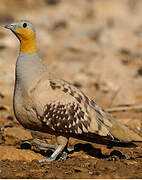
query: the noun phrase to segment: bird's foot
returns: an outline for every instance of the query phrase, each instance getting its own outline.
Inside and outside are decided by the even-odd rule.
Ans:
[[[69,153],[73,153],[74,151],[74,149],[66,148],[65,145],[54,145],[43,143],[39,141],[34,139],[33,142],[33,143],[42,147],[51,149],[55,149],[55,151],[51,156],[51,157],[39,160],[39,162],[50,162],[54,161],[58,159],[66,160],[68,156]],[[21,146],[22,149],[31,149],[30,143],[26,141],[27,142],[23,142]]]
[[[64,149],[65,147],[61,145],[59,145],[55,151],[51,156],[51,157],[41,160],[38,161],[41,162],[51,162],[59,158],[61,158],[62,160],[65,159],[63,160],[67,159],[67,155],[68,153],[64,151]]]
[[[51,157],[39,160],[39,163],[44,162],[50,162],[54,161],[58,159],[58,155],[57,157],[52,157],[51,155]],[[64,151],[60,156],[59,159],[64,160],[66,160],[68,156],[68,153]]]
[[[44,162],[51,162],[57,160],[55,158],[51,157],[47,158],[44,159],[39,160],[38,159],[39,163]]]
[[[64,151],[61,156],[60,159],[62,160],[66,160],[68,156],[68,153]]]

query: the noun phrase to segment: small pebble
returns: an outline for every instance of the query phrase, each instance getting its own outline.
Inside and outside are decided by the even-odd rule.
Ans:
[[[101,174],[99,172],[95,172],[95,175],[99,176]]]
[[[21,149],[31,149],[31,145],[30,142],[26,141],[22,143],[21,144]]]
[[[80,172],[84,172],[85,169],[83,168],[78,167],[74,167],[74,171],[78,173]]]
[[[138,131],[141,131],[141,128],[138,126],[136,127]]]
[[[13,120],[13,117],[12,116],[8,116],[7,119],[9,120]]]
[[[59,1],[59,0],[46,0],[45,2],[49,5],[55,5],[60,2]]]
[[[6,126],[2,126],[0,129],[0,131],[4,131],[5,127]]]
[[[118,159],[126,159],[126,156],[121,153],[121,152],[117,150],[113,150],[110,154],[110,156],[116,156],[120,158]]]
[[[88,171],[89,175],[92,175],[90,176],[94,175],[94,172],[89,171],[89,173]]]
[[[108,158],[108,161],[112,161],[113,162],[117,161],[117,158],[113,156],[112,156]]]

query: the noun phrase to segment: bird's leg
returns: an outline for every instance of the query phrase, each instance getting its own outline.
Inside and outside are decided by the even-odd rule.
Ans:
[[[61,136],[57,136],[57,144],[58,144],[57,148],[53,154],[52,153],[51,157],[44,159],[38,161],[41,162],[50,162],[56,160],[56,159],[59,155],[61,152],[62,154],[61,158],[64,159],[68,158],[67,157],[67,153],[62,151],[67,147],[68,141],[69,140],[65,137]]]
[[[57,149],[58,145],[54,145],[45,143],[43,143],[35,139],[33,141],[34,145],[35,144],[45,148],[53,149]],[[67,148],[67,150],[69,153],[75,150],[72,148]]]
[[[50,162],[56,160],[56,159],[60,152],[62,152],[64,148],[64,147],[65,146],[59,145],[57,149],[55,151],[51,156],[51,157],[44,159],[38,161],[41,162]]]
[[[57,149],[58,146],[56,145],[49,144],[40,142],[40,141],[34,139],[33,142],[33,143],[42,147],[48,148],[51,149]]]
[[[31,131],[31,134],[34,139],[32,142],[35,144],[40,146],[43,147],[51,149],[57,149],[57,146],[56,145],[52,145],[45,143],[43,143],[35,139],[35,138],[42,139],[42,136],[44,136],[40,133],[35,131]]]

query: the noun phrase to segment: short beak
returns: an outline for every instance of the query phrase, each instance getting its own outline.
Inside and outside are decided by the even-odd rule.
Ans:
[[[15,26],[13,24],[9,24],[3,27],[7,28],[6,29],[14,30]]]

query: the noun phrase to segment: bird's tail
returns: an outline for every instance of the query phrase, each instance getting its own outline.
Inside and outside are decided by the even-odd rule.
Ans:
[[[133,131],[129,129],[129,128],[122,124],[118,122],[114,121],[112,127],[109,128],[110,132],[112,135],[114,137],[122,142],[133,142],[135,144],[141,144],[142,146],[142,137],[137,134]]]

